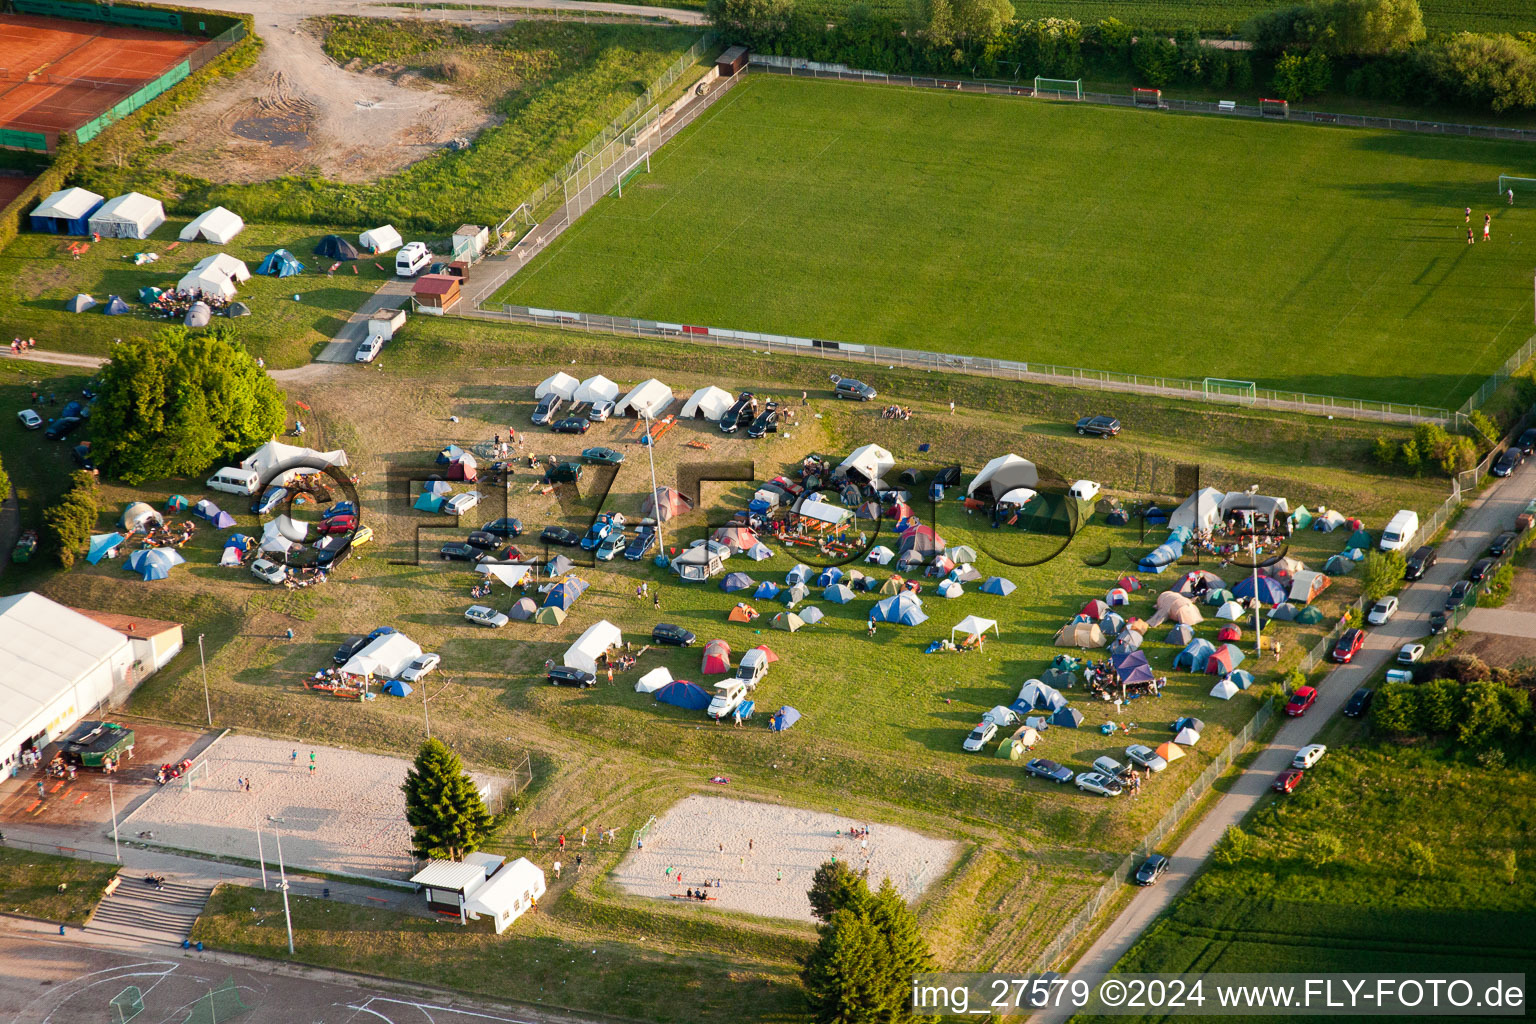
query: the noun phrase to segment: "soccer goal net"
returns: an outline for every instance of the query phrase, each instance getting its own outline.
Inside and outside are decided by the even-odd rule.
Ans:
[[[1220,396],[1234,397],[1249,403],[1256,401],[1256,382],[1232,379],[1208,378],[1203,380],[1203,392],[1207,397]]]
[[[1082,92],[1081,79],[1069,80],[1047,78],[1036,76],[1034,80],[1034,90],[1036,95],[1045,94],[1051,94],[1061,98],[1082,99]]]
[[[141,991],[137,986],[128,986],[110,1001],[108,1018],[109,1024],[129,1024],[144,1011],[144,1003]]]
[[[638,848],[650,835],[656,820],[655,816],[651,816],[644,825],[634,830],[631,841],[632,848]]]
[[[185,772],[181,779],[185,790],[189,791],[198,786],[206,785],[209,781],[211,774],[211,770],[207,760],[203,758]]]
[[[1498,182],[1498,194],[1503,197],[1512,191],[1518,194],[1536,194],[1536,177],[1524,177],[1509,175],[1500,175]]]
[[[1288,117],[1288,101],[1280,99],[1261,98],[1259,102],[1261,116],[1268,117],[1277,117],[1284,118]]]

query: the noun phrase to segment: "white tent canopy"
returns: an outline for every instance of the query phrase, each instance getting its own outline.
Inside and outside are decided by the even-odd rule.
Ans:
[[[303,470],[316,470],[325,465],[340,467],[349,464],[344,450],[322,452],[309,448],[287,445],[273,438],[240,463],[240,468],[252,470],[266,478],[279,467],[296,464],[293,469],[271,477],[270,483],[283,484]]]
[[[967,636],[974,635],[980,635],[989,629],[995,634],[999,636],[997,622],[994,620],[974,615],[969,615],[951,629],[951,640],[958,632]]]
[[[715,422],[730,408],[734,400],[730,393],[713,385],[709,385],[694,392],[686,402],[681,413],[683,419],[701,415],[706,421]]]
[[[603,375],[597,375],[583,380],[574,392],[574,401],[584,403],[594,403],[602,401],[616,401],[620,393],[618,385]]]
[[[1210,696],[1223,700],[1229,700],[1239,692],[1239,688],[1228,679],[1222,679],[1210,690]]]
[[[178,290],[232,298],[236,292],[236,283],[248,280],[251,275],[246,263],[224,253],[220,253],[201,260],[177,282]]]
[[[178,238],[183,241],[191,241],[200,239],[217,244],[226,244],[243,230],[244,222],[240,217],[222,206],[217,206],[199,215],[180,232]]]
[[[850,510],[818,499],[810,499],[802,502],[795,511],[797,515],[834,526],[843,524],[849,520],[853,514]]]
[[[588,628],[565,652],[562,663],[568,667],[575,668],[597,675],[597,660],[607,651],[622,644],[622,635],[619,628],[606,620],[601,620]]]
[[[415,659],[422,655],[422,648],[402,633],[396,632],[378,636],[349,660],[341,669],[346,674],[384,678],[395,678]]]
[[[145,239],[165,222],[165,214],[160,201],[137,192],[130,192],[107,201],[89,219],[90,230],[105,237]]]
[[[641,383],[634,388],[619,401],[615,410],[616,414],[622,416],[632,412],[639,416],[655,417],[661,414],[674,399],[672,389],[654,377]]]
[[[673,676],[665,666],[660,666],[641,676],[634,686],[637,693],[652,693],[664,687],[673,681]]]
[[[854,451],[837,467],[852,473],[856,473],[865,481],[873,483],[881,480],[885,474],[895,467],[894,457],[889,451],[876,444],[865,444]]]
[[[284,513],[264,523],[259,549],[263,552],[286,552],[304,540],[307,534],[308,523],[304,521],[296,521]]]
[[[403,245],[403,239],[399,232],[391,225],[386,224],[382,226],[362,232],[358,237],[360,247],[364,250],[369,250],[377,254],[387,253]]]
[[[575,377],[563,372],[557,372],[540,383],[535,389],[534,395],[536,399],[542,399],[547,395],[552,393],[567,401],[572,399],[580,383]]]
[[[103,196],[79,187],[73,187],[52,193],[35,209],[31,212],[31,216],[53,218],[63,220],[76,220],[85,215],[95,206],[102,202]]]
[[[1223,492],[1211,487],[1203,487],[1182,502],[1170,516],[1168,524],[1170,528],[1184,527],[1193,531],[1212,528],[1220,518]]]
[[[532,567],[527,565],[511,565],[487,562],[482,562],[476,566],[476,572],[489,575],[513,589],[532,571]]]
[[[1033,463],[1015,454],[1010,453],[995,458],[988,462],[969,484],[967,488],[967,496],[971,496],[983,485],[991,484],[996,478],[1006,491],[1021,487],[1034,488],[1038,486],[1038,474]],[[999,489],[994,485],[994,492]]]
[[[500,934],[514,921],[533,906],[546,890],[546,878],[543,871],[525,858],[518,858],[498,870],[465,901],[464,910],[471,919],[477,919],[480,914],[488,915],[492,920],[496,933]]]

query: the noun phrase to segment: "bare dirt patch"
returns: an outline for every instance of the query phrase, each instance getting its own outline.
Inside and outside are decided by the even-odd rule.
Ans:
[[[807,894],[816,868],[834,857],[858,871],[867,869],[872,887],[887,877],[909,902],[945,873],[960,847],[957,842],[930,838],[904,828],[849,819],[845,816],[790,807],[694,794],[677,803],[655,822],[642,848],[633,850],[612,876],[628,892],[665,900],[710,881],[708,907],[807,921],[814,920]],[[870,829],[867,838],[856,839],[849,835],[850,826]]]

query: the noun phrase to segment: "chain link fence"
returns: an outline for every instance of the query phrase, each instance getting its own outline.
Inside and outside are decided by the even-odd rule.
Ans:
[[[1155,849],[1158,843],[1176,828],[1184,816],[1210,789],[1223,772],[1229,767],[1274,715],[1273,699],[1264,702],[1253,716],[1142,838],[1132,852],[1123,859],[1077,913],[1060,927],[1055,938],[1037,957],[1033,969],[1037,972],[1047,971],[1066,950],[1087,935],[1094,918],[1113,899],[1120,894],[1139,866]]]

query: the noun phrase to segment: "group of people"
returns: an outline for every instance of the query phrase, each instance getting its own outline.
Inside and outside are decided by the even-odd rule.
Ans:
[[[158,784],[164,785],[173,780],[181,777],[192,768],[193,762],[189,759],[185,759],[177,764],[163,764],[157,769],[156,778]]]
[[[180,523],[170,524],[161,523],[150,527],[140,545],[143,548],[169,548],[178,549],[190,542],[196,531],[196,525],[191,519]]]
[[[166,290],[147,305],[152,316],[170,319],[183,319],[193,304],[200,301],[209,306],[212,311],[217,312],[228,307],[231,300],[226,296],[205,294],[200,290]]]
[[[910,420],[913,414],[911,408],[898,405],[891,405],[882,409],[882,419],[903,420]]]
[[[325,582],[328,578],[329,566],[305,566],[296,568],[290,568],[285,577],[283,583],[284,588],[290,590],[302,589]]]
[[[10,345],[11,351],[13,355],[18,355],[25,351],[35,349],[36,345],[35,340],[29,337],[25,339],[15,337]]]

